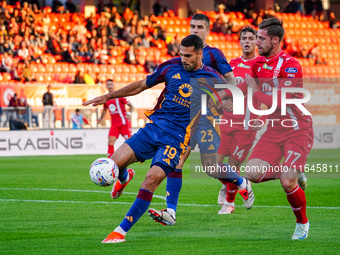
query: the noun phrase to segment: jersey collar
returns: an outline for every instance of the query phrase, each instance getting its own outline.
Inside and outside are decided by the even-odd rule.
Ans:
[[[256,54],[254,58],[245,60],[241,55],[241,58],[243,62],[251,61],[257,58],[258,57]]]
[[[267,61],[267,62],[271,60],[272,60],[280,55],[283,51],[281,49],[280,52],[279,52],[275,55],[271,57],[267,58],[264,59]]]

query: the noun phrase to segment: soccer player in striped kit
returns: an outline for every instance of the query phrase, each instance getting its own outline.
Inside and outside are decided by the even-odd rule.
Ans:
[[[98,120],[99,123],[105,116],[107,111],[109,110],[111,118],[111,126],[109,131],[108,142],[108,156],[109,158],[113,155],[114,151],[114,144],[118,138],[121,133],[125,140],[131,137],[132,133],[131,128],[130,116],[134,109],[133,105],[125,98],[116,98],[107,101],[104,105],[104,108],[102,112],[101,116]],[[114,92],[114,82],[111,78],[106,81],[106,87],[109,93]],[[126,104],[129,108],[129,111],[126,111]]]

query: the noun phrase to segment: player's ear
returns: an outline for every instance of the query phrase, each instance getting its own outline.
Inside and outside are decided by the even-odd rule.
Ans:
[[[199,50],[198,54],[201,59],[203,59],[203,50]]]
[[[273,45],[274,44],[275,45],[280,44],[280,40],[279,37],[275,36],[272,38]]]

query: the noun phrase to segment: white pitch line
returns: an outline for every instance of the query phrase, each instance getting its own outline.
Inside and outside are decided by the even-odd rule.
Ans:
[[[55,200],[37,200],[17,199],[0,199],[0,202],[27,202],[48,203],[67,203],[88,204],[126,204],[131,205],[131,202],[118,202],[98,201],[75,201]],[[178,206],[185,206],[210,207],[220,207],[219,205],[195,204],[178,204]],[[306,208],[311,209],[318,209],[339,210],[340,208],[340,207],[317,207],[309,206]],[[292,208],[289,206],[271,206],[255,205],[252,207],[265,208]],[[151,203],[154,205],[163,205],[166,203]],[[237,206],[236,204],[236,207],[244,207],[242,206]]]
[[[125,202],[111,201],[113,202],[105,201],[76,201],[54,200],[37,200],[15,199],[0,199],[0,202],[29,202],[52,203],[77,203],[82,204],[86,203],[95,204],[131,204],[131,202]],[[49,191],[61,191],[72,192],[103,193],[110,193],[107,191],[85,190],[58,189],[48,189],[28,188],[0,188],[0,190],[26,190]],[[186,206],[209,207],[216,207],[220,205],[197,204],[178,204],[178,206]],[[323,207],[307,206],[306,209],[317,209],[336,210],[340,210],[340,207]],[[289,206],[273,206],[259,205],[255,205],[252,207],[263,208],[292,208]],[[166,198],[162,196],[155,195],[152,197],[157,197],[161,199],[166,200]],[[123,194],[137,195],[137,193],[126,192]],[[151,204],[158,205],[163,205],[166,203],[153,203]],[[240,205],[236,205],[236,207],[245,207]]]
[[[48,189],[30,188],[0,188],[0,190],[20,190],[37,191],[56,191],[73,192],[78,192],[95,193],[104,193],[109,194],[110,192],[111,191],[106,191],[88,190],[82,190],[64,189]],[[166,197],[164,196],[157,195],[153,195],[153,197],[159,198],[165,201],[166,201]],[[138,195],[138,193],[128,192],[124,192],[124,194]]]

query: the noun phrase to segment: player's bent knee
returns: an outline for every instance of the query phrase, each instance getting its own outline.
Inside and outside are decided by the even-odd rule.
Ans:
[[[283,178],[285,179],[280,179],[281,185],[286,192],[288,192],[294,189],[297,185],[297,179],[293,179]]]

